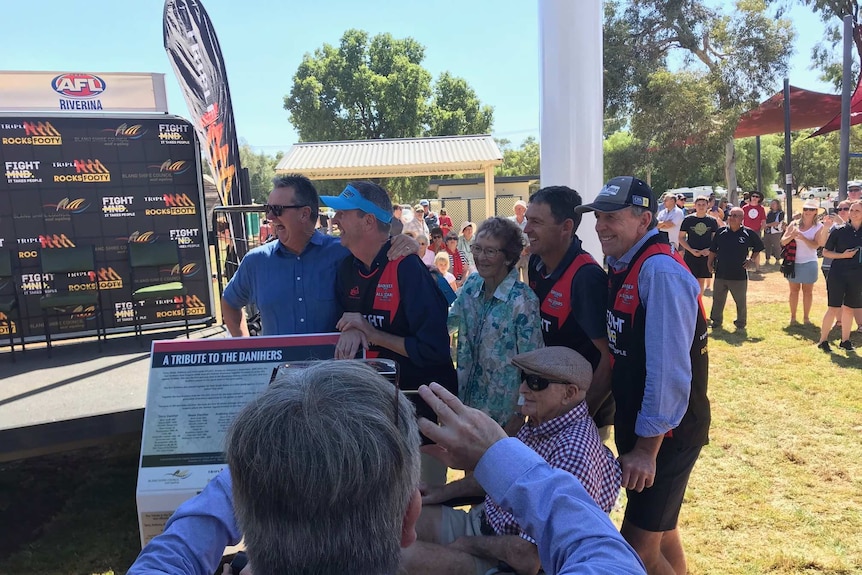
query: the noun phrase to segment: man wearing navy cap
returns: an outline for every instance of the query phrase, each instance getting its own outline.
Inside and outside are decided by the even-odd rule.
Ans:
[[[450,355],[447,322],[448,303],[428,270],[417,255],[413,254],[390,261],[386,258],[390,247],[389,233],[392,210],[390,198],[385,190],[373,182],[353,182],[337,197],[321,196],[321,202],[336,211],[334,221],[341,231],[341,244],[352,253],[338,267],[336,275],[336,302],[342,315],[336,326],[342,333],[336,348],[336,359],[352,359],[361,347],[368,350],[367,356],[393,359],[399,363],[401,389],[416,390],[421,385],[436,381],[457,395],[457,377]],[[425,460],[422,476],[427,483],[445,484],[445,466],[430,471]],[[436,421],[434,412],[416,395],[412,395],[419,415]]]
[[[677,522],[688,479],[702,447],[708,442],[710,411],[707,395],[707,325],[699,294],[699,284],[656,228],[656,198],[647,183],[631,177],[617,177],[606,183],[594,202],[578,207],[577,212],[594,211],[597,220],[595,228],[609,265],[608,338],[613,359],[612,390],[616,404],[615,437],[622,469],[622,486],[627,489],[628,499],[621,533],[638,553],[650,574],[686,574],[686,564]],[[665,345],[674,342],[689,347],[690,353],[669,362],[663,360]]]

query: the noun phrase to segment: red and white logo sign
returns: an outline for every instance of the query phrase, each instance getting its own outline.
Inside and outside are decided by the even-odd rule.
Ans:
[[[83,73],[68,73],[57,76],[53,79],[51,84],[53,89],[61,95],[69,98],[88,99],[95,98],[104,92],[106,88],[105,82],[99,77],[95,75]]]

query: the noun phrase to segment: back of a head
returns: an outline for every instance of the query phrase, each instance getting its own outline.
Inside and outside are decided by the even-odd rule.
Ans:
[[[394,386],[368,366],[352,361],[332,361],[289,372],[239,412],[228,433],[227,456],[233,482],[234,506],[255,575],[349,573],[375,575],[395,572],[399,561],[402,522],[419,477],[419,437],[413,405],[400,393],[396,426]]]

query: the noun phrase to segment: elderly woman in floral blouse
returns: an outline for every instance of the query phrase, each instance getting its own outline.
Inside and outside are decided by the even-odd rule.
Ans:
[[[450,309],[448,321],[450,333],[458,332],[457,365],[460,399],[467,405],[484,411],[512,434],[516,432],[523,421],[517,410],[520,371],[510,363],[511,357],[543,346],[538,298],[528,286],[520,281],[515,266],[523,248],[521,229],[516,224],[504,218],[495,217],[486,220],[480,225],[471,248],[477,272],[468,277],[458,297]]]

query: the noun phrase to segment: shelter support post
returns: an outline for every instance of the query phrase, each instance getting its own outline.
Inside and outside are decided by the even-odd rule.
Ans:
[[[791,124],[790,87],[789,78],[784,78],[784,121],[785,125],[784,130],[785,158],[785,177],[786,209],[785,211],[787,223],[791,221],[793,216],[792,205],[793,180],[792,173],[791,148]]]
[[[761,195],[761,197],[764,197],[762,182],[762,175],[761,152],[761,139],[759,135],[755,137],[756,149],[756,172],[757,190]]]
[[[488,218],[496,216],[496,197],[494,186],[494,165],[487,165],[484,169],[484,183],[485,205],[485,217]]]
[[[851,113],[851,91],[852,75],[851,71],[853,60],[852,56],[853,36],[853,16],[849,14],[843,17],[843,65],[840,136],[839,176],[838,181],[839,202],[847,198],[847,183],[849,172],[849,136]]]

